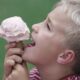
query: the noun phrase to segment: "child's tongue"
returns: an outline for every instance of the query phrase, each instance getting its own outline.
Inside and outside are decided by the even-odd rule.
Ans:
[[[35,46],[35,43],[34,42],[27,45],[29,47]]]

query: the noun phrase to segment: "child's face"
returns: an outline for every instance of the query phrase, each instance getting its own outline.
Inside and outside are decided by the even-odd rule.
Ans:
[[[68,20],[66,17],[65,13],[62,12],[59,7],[57,8],[53,11],[49,13],[46,19],[46,20],[43,21],[43,22],[36,24],[33,25],[32,28],[33,29],[32,36],[34,43],[35,41],[35,46],[27,47],[26,46],[25,52],[23,56],[23,59],[30,62],[34,64],[41,65],[47,65],[45,64],[49,65],[48,64],[50,65],[50,63],[55,63],[58,55],[59,54],[63,51],[64,51],[64,46],[63,46],[65,38],[64,31],[65,25],[68,23],[65,23],[69,21]]]

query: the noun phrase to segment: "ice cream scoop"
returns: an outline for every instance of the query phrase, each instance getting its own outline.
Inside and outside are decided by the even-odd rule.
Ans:
[[[21,17],[15,16],[13,17],[11,17],[6,19],[2,21],[0,28],[0,36],[5,39],[9,42],[17,41],[18,42],[19,41],[28,40],[30,36],[29,33],[30,35],[30,31],[27,25],[22,19]]]
[[[17,16],[12,16],[14,17],[10,17],[5,19],[1,22],[0,29],[0,37],[4,38],[4,39],[8,41],[6,42],[19,42],[20,45],[21,41],[26,40],[28,40],[30,37],[30,31],[27,25],[22,19],[21,17]]]

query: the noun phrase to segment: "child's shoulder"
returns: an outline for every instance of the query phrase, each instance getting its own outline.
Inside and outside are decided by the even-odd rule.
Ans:
[[[30,79],[31,80],[41,80],[39,72],[37,68],[32,68],[30,71],[29,75]],[[69,75],[59,80],[80,80],[80,75],[72,74],[73,75]]]
[[[30,80],[41,80],[39,73],[37,68],[32,68],[29,73]]]

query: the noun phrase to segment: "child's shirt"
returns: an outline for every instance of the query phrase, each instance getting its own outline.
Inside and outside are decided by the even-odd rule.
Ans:
[[[30,72],[30,77],[29,75],[30,79],[31,80],[41,80],[38,70],[35,68],[33,68]],[[80,75],[78,75],[72,74],[74,75],[70,75],[65,77],[59,80],[80,80]]]
[[[30,76],[30,80],[41,80],[39,73],[37,69],[38,68],[34,68],[30,71],[29,78]]]

